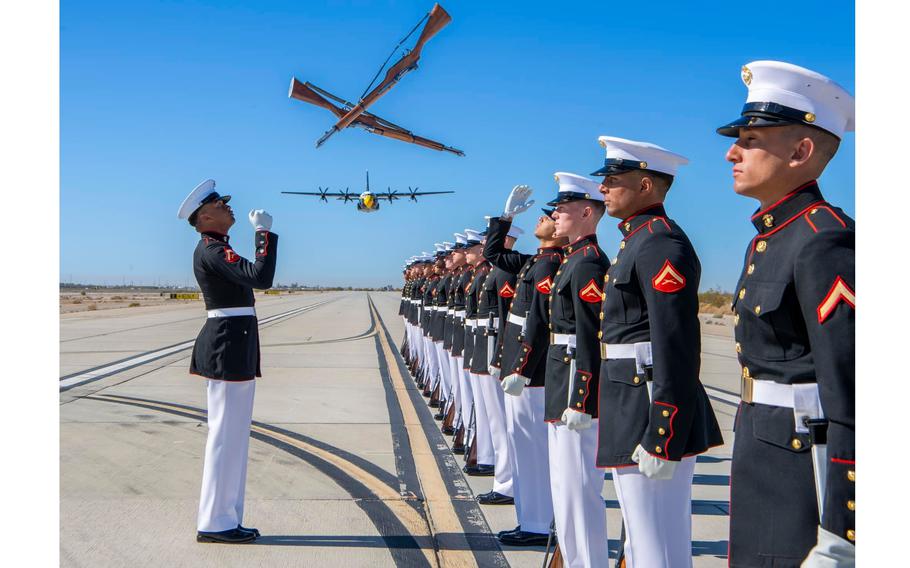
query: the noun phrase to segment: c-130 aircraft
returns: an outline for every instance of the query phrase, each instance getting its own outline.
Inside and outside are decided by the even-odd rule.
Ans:
[[[284,191],[280,193],[287,194],[317,196],[322,201],[327,203],[329,197],[346,202],[356,202],[356,210],[366,213],[378,211],[380,207],[380,201],[384,199],[391,203],[395,200],[406,198],[416,202],[418,196],[456,193],[452,191],[419,192],[417,187],[413,188],[408,187],[408,192],[401,193],[388,187],[388,192],[375,193],[370,190],[369,181],[369,172],[366,171],[366,190],[359,195],[350,193],[349,188],[346,188],[345,192],[330,192],[328,187],[323,190],[320,186],[317,192],[306,192]]]

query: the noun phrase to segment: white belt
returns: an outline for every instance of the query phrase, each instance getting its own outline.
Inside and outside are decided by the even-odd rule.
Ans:
[[[465,326],[474,329],[478,324],[476,319],[467,319],[465,322]]]
[[[452,308],[447,308],[446,311],[447,315],[453,315],[453,317],[456,313],[456,311]]]
[[[551,345],[565,345],[574,348],[576,345],[576,334],[568,334],[550,333],[550,341]]]
[[[795,410],[796,432],[807,433],[808,430],[803,423],[802,418],[807,416],[811,418],[819,418],[824,416],[821,406],[817,383],[789,384],[783,384],[768,380],[759,380],[748,376],[743,380],[742,398],[745,403],[756,403],[793,409]]]
[[[461,318],[465,318],[466,312],[466,310],[455,310],[454,313],[455,317]]]
[[[507,318],[507,321],[518,325],[524,327],[526,321],[525,317],[518,316],[510,312]]]
[[[653,365],[653,361],[651,349],[651,342],[639,342],[631,344],[609,344],[600,342],[600,351],[601,359],[605,360],[624,359],[635,359],[638,373],[644,373],[644,367]]]
[[[207,314],[207,318],[233,317],[242,316],[256,316],[255,308],[251,306],[247,307],[241,307],[227,308],[208,310]]]

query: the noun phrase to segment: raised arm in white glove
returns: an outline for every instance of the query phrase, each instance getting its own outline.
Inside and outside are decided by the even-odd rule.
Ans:
[[[510,220],[515,216],[525,211],[534,205],[535,200],[527,201],[533,191],[528,185],[516,185],[511,191],[505,205],[504,211],[502,217],[503,219]]]
[[[270,231],[273,220],[271,215],[261,209],[257,209],[249,211],[249,219],[252,226],[254,227],[255,231]]]
[[[527,378],[516,373],[512,373],[503,379],[501,383],[501,388],[506,394],[517,397],[521,395],[523,389],[529,381]]]
[[[592,425],[592,416],[588,414],[579,412],[572,409],[566,409],[562,416],[562,420],[570,430],[576,431],[590,428]]]
[[[640,472],[650,479],[661,480],[671,480],[678,464],[678,462],[660,459],[650,454],[639,444],[636,447],[631,457],[632,461],[638,463]]]
[[[818,526],[817,545],[811,550],[801,565],[801,568],[855,568],[855,546],[847,540]]]

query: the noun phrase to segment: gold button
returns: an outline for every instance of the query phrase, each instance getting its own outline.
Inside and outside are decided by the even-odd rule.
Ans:
[[[604,312],[600,312],[599,317],[600,320],[603,320],[604,318]]]
[[[557,270],[556,274],[558,277],[561,273],[561,270]]]
[[[739,312],[734,315],[734,324],[735,326],[738,325],[740,318]]]
[[[735,349],[737,353],[741,353],[742,352],[742,348],[740,343],[738,342],[736,342],[735,347]]]
[[[563,264],[566,264],[568,261],[568,259],[564,259],[563,262]]]
[[[630,230],[631,226],[630,223],[625,223],[624,227],[626,231]]]
[[[666,431],[663,427],[660,427],[658,430],[659,435],[665,435]]]
[[[588,377],[584,375],[582,377],[582,381],[585,382],[588,380]]]
[[[802,448],[802,443],[798,438],[794,438],[791,442],[791,447],[796,450],[798,450]]]
[[[554,329],[553,328],[552,324],[548,324],[549,331],[550,330]]]
[[[849,541],[854,542],[855,540],[855,532],[852,528],[846,531],[846,536]]]
[[[670,413],[668,410],[663,410],[662,412],[662,416],[665,417],[669,417]]]
[[[524,348],[523,350],[526,354],[528,352],[528,348]]]
[[[756,251],[760,253],[764,252],[767,248],[767,242],[763,240],[760,240],[756,245]]]
[[[578,393],[583,395],[585,393],[584,389],[579,389]]]
[[[567,252],[570,253],[572,252],[572,248],[573,247],[569,246],[567,247],[566,248]]]
[[[580,403],[576,403],[576,405],[579,409],[580,408],[582,407],[582,403],[578,402]]]
[[[814,215],[816,214],[818,210],[817,208],[813,208],[810,212],[810,215]]]
[[[570,363],[570,358],[568,357],[564,357],[564,362],[568,363],[569,361]]]
[[[853,511],[855,511],[855,501],[853,500],[848,500],[847,502],[847,506],[848,510]]]
[[[738,295],[739,299],[743,299],[745,295],[746,291],[746,289],[744,288],[742,288],[739,293]]]
[[[633,383],[636,384],[640,383],[640,377],[636,376],[634,376],[633,379]]]
[[[847,475],[847,479],[852,482],[855,482],[855,470],[848,470]]]
[[[625,241],[621,241],[620,245],[620,249],[624,249],[626,245],[626,243]]]
[[[618,257],[614,257],[612,260],[612,264],[617,264],[618,262]]]
[[[660,454],[662,453],[662,449],[661,446],[656,446],[655,449],[655,453]]]
[[[754,271],[755,269],[755,265],[753,264],[748,265],[747,274],[751,275]]]
[[[805,121],[811,123],[815,122],[816,118],[816,115],[810,112],[806,112],[804,117]]]
[[[520,367],[518,368],[515,369],[516,372],[520,372],[521,368]]]
[[[756,305],[754,309],[754,313],[757,315],[759,315],[761,311],[761,307],[760,305]]]
[[[745,378],[749,378],[751,377],[749,368],[747,367],[743,367],[742,372],[742,377]]]
[[[605,282],[609,282],[610,281],[610,277],[608,273],[606,276],[605,274],[605,278],[604,280]]]
[[[603,301],[605,298],[605,293],[601,293],[601,300]]]
[[[602,339],[603,335],[603,331],[602,330],[598,332],[598,338],[601,339]]]
[[[771,214],[766,214],[762,216],[762,220],[764,225],[769,228],[773,226],[774,218]]]

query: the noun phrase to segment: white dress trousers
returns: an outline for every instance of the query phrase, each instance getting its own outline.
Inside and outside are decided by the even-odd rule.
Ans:
[[[242,524],[250,431],[256,380],[234,382],[208,379],[207,384],[207,421],[208,429],[197,523],[197,530],[207,532],[218,532],[233,529]]]
[[[459,382],[459,401],[461,412],[461,420],[467,430],[468,425],[469,427],[471,416],[471,410],[474,403],[474,399],[473,386],[471,382],[471,378],[469,372],[463,368],[464,364],[464,356],[457,357],[458,371],[457,377]]]
[[[434,345],[438,362],[440,389],[440,399],[445,399],[448,394],[450,386],[449,376],[448,376],[450,367],[449,360],[449,353],[444,349],[442,341],[436,341]]]
[[[450,390],[446,395],[447,401],[447,405],[460,404],[462,396],[460,391],[461,387],[461,382],[459,378],[461,371],[462,358],[449,354],[449,374],[451,383]],[[455,409],[455,418],[451,426],[457,430],[461,426],[462,422],[461,416],[458,408]]]
[[[555,521],[558,541],[566,566],[572,568],[607,568],[609,563],[606,524],[606,506],[601,494],[603,486],[603,472],[595,466],[597,443],[598,419],[594,419],[591,428],[579,431],[570,430],[562,423],[549,423],[549,437],[550,478]]]
[[[487,420],[493,452],[494,461],[485,463],[493,463],[495,467],[493,491],[509,496],[513,496],[513,479],[511,459],[509,453],[509,443],[506,423],[505,396],[498,379],[490,375],[475,375],[481,387],[483,405]]]
[[[473,373],[469,373],[472,390],[474,397],[474,408],[476,428],[475,437],[475,442],[477,446],[477,464],[496,465],[496,459],[491,432],[489,417],[489,413],[487,410],[488,401],[484,386],[484,376]]]
[[[613,482],[621,508],[625,527],[625,555],[627,568],[692,568],[691,517],[691,497],[696,457],[692,456],[681,460],[675,470],[673,478],[668,480],[652,480],[641,474],[637,466],[613,468]]]
[[[542,534],[548,533],[553,516],[553,509],[549,468],[543,465],[549,463],[548,426],[544,419],[544,387],[525,387],[520,396],[505,395],[506,423],[512,469],[513,490],[518,524],[527,532]]]

